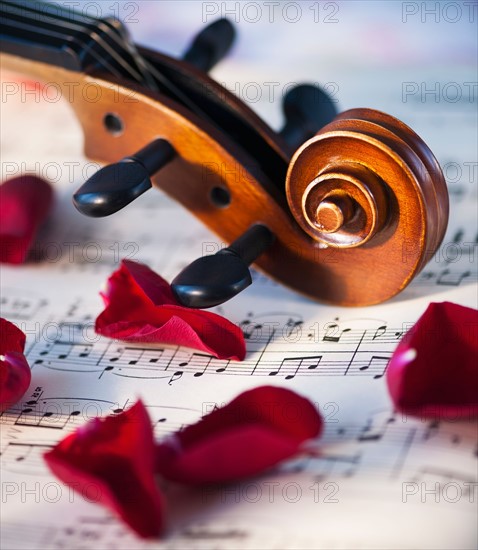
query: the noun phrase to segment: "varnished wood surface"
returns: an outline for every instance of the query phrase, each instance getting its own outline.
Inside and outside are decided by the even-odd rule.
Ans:
[[[171,143],[178,156],[154,177],[154,184],[187,208],[225,241],[230,243],[254,223],[266,224],[276,235],[276,242],[257,262],[258,267],[275,279],[299,292],[318,300],[342,305],[359,306],[383,302],[403,289],[431,256],[431,249],[437,246],[443,235],[447,214],[446,192],[428,174],[426,163],[431,163],[427,150],[415,152],[398,134],[404,130],[399,124],[390,129],[384,124],[365,121],[366,131],[357,135],[358,113],[351,120],[340,117],[335,128],[323,130],[295,153],[288,175],[288,195],[300,198],[305,188],[324,171],[338,171],[343,164],[359,165],[373,172],[372,179],[385,182],[386,216],[380,205],[374,233],[364,245],[342,248],[330,247],[301,229],[288,208],[285,195],[257,167],[257,163],[225,134],[176,103],[152,92],[133,89],[127,82],[114,82],[104,77],[80,74],[2,54],[2,66],[47,82],[54,81],[63,88],[82,126],[85,137],[85,153],[89,158],[106,163],[114,162],[137,151],[155,138],[162,137]],[[227,188],[232,198],[228,207],[216,207],[209,195],[214,187]],[[120,134],[113,134],[106,129],[103,119],[109,112],[121,118],[125,130]],[[88,101],[84,89],[93,85],[100,91],[98,101]],[[74,87],[66,87],[71,82],[79,83]],[[427,183],[421,183],[421,171]],[[279,138],[275,147],[282,148]]]

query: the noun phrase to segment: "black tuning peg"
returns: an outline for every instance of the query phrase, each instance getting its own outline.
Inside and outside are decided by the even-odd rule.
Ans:
[[[275,238],[273,233],[264,225],[258,224],[251,227],[228,247],[223,249],[214,255],[205,256],[194,261],[181,272],[171,283],[172,290],[176,298],[182,305],[193,308],[209,308],[220,304],[230,299],[250,285],[252,280],[248,266],[264,252],[273,242]]]
[[[318,86],[305,84],[292,88],[286,95],[283,101],[283,111],[287,122],[279,133],[294,151],[306,141],[312,137],[323,127],[334,119],[338,113],[336,106],[328,94]]]
[[[183,60],[188,62],[193,65],[198,69],[207,72],[227,54],[233,44],[235,37],[235,31],[231,22],[226,19],[219,19],[208,26],[196,36],[186,52],[183,56]]]
[[[123,159],[117,163],[103,167],[81,186],[73,197],[73,203],[80,212],[90,217],[102,217],[110,215],[121,209],[141,195],[152,186],[150,178],[171,160],[175,155],[175,151],[168,141],[161,139],[156,139],[132,156]]]

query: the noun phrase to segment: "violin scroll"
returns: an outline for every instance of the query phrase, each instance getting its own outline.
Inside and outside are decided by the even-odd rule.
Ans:
[[[423,231],[415,243],[415,252],[409,248],[407,254],[414,253],[418,256],[426,249],[428,259],[436,251],[444,236],[448,218],[448,198],[446,185],[440,166],[425,143],[406,125],[389,115],[369,109],[354,109],[342,113],[299,148],[292,158],[287,175],[286,188],[288,203],[294,217],[305,232],[323,245],[344,249],[363,246],[372,247],[385,241],[395,243],[392,257],[396,257],[412,234],[411,227],[423,226]]]

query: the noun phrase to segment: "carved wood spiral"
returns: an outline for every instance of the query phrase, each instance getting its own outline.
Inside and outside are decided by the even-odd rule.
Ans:
[[[365,256],[371,249],[377,252],[369,266],[370,270],[380,270],[385,278],[387,270],[400,271],[405,282],[420,270],[433,255],[443,239],[448,219],[448,196],[444,177],[437,161],[425,143],[408,126],[389,115],[369,109],[354,109],[342,113],[298,149],[291,161],[287,176],[286,189],[288,202],[293,215],[304,231],[323,246],[345,249],[360,248]]]

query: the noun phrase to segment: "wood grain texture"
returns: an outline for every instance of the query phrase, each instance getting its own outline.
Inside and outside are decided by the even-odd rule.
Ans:
[[[311,298],[340,305],[359,306],[383,302],[402,290],[430,258],[443,237],[448,215],[446,187],[437,162],[424,143],[402,123],[375,111],[355,110],[341,115],[300,148],[293,157],[287,177],[287,195],[291,209],[278,185],[267,178],[254,160],[227,135],[175,102],[157,94],[102,75],[83,75],[2,53],[1,65],[40,80],[59,83],[82,126],[85,138],[85,153],[89,158],[106,163],[114,162],[137,151],[157,137],[168,139],[178,156],[153,178],[154,185],[176,200],[202,221],[226,242],[231,242],[255,223],[263,223],[276,234],[276,243],[257,261],[257,267],[278,281]],[[328,186],[327,204],[320,208],[329,240],[321,238],[309,218],[316,216],[320,200],[304,218],[304,193],[311,184],[308,194],[317,202],[315,180]],[[213,188],[227,189],[232,199],[227,207],[218,207],[211,198]],[[109,113],[119,117],[124,125],[122,133],[110,133],[103,122]],[[281,140],[277,138],[273,146],[289,158]],[[236,107],[253,122],[255,116],[244,106]],[[344,234],[335,243],[331,241],[340,231]],[[265,129],[269,141],[275,139],[273,133]],[[94,88],[96,100],[90,100]]]

